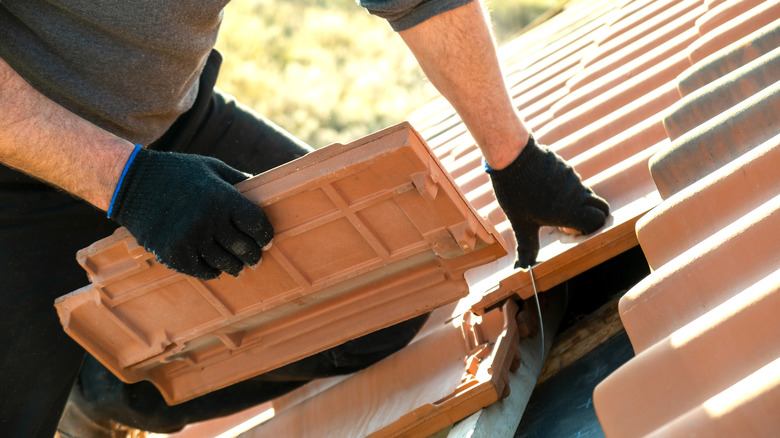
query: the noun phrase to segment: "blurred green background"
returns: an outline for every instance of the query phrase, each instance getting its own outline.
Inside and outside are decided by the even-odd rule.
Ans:
[[[313,146],[319,147],[336,142],[348,142],[406,119],[410,113],[438,95],[422,73],[413,57],[401,40],[382,19],[370,15],[353,0],[238,0],[228,3],[217,46],[225,58],[217,86]],[[491,13],[494,32],[499,45],[510,39],[540,15],[559,4],[562,0],[495,0],[486,4]]]

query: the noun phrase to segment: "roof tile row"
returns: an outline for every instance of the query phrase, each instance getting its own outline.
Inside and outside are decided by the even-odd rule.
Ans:
[[[780,225],[780,179],[776,170],[780,163],[780,128],[779,1],[722,2],[698,22],[699,30],[707,32],[689,50],[693,66],[679,77],[678,88],[683,99],[664,114],[664,124],[672,143],[650,159],[650,170],[664,202],[637,222],[637,237],[654,272],[628,292],[620,301],[620,315],[637,355],[601,383],[594,392],[594,403],[606,436],[775,436],[780,424],[775,413],[780,406],[780,348],[776,340],[780,332],[776,314],[780,306],[780,241],[776,231]]]

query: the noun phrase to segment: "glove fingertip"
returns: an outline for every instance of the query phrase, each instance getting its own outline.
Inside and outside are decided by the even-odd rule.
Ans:
[[[220,176],[225,181],[232,185],[237,184],[246,180],[253,176],[253,175],[239,170],[218,159],[210,157],[205,157],[211,161],[208,166]]]
[[[222,272],[216,269],[215,269],[197,258],[191,264],[187,264],[174,260],[168,261],[162,260],[158,255],[157,261],[163,264],[168,268],[180,273],[206,281],[217,278]]]
[[[539,249],[538,239],[534,241],[532,238],[532,242],[526,242],[530,244],[526,245],[518,242],[517,251],[517,255],[514,267],[515,269],[520,268],[527,268],[535,264]]]
[[[236,269],[230,268],[223,271],[235,278],[237,278],[241,272],[242,272],[243,268],[238,268]]]
[[[532,254],[518,250],[518,254],[513,268],[517,269],[521,268],[526,269],[535,264],[536,262],[536,253]]]
[[[539,225],[525,221],[516,221],[511,223],[514,231],[516,242],[516,248],[517,256],[515,264],[515,268],[525,268],[534,264],[540,247],[539,234],[540,229]]]
[[[270,244],[274,236],[273,226],[265,213],[261,208],[250,201],[246,207],[237,213],[233,218],[233,222],[237,228],[255,240],[258,245],[263,248]]]
[[[585,205],[601,210],[605,216],[609,216],[610,212],[610,206],[608,202],[603,198],[599,196],[594,193],[586,200]]]
[[[192,275],[195,277],[203,280],[206,281],[212,280],[218,278],[221,273],[222,272],[214,271],[212,272],[205,273],[198,275]]]
[[[604,226],[609,213],[606,213],[600,208],[589,206],[585,206],[583,213],[583,217],[579,225],[574,228],[586,235],[593,233]]]

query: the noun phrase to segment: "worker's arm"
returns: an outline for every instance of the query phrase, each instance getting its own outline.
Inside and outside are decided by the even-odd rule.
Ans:
[[[120,174],[133,149],[132,144],[96,127],[61,107],[37,92],[0,58],[0,101],[3,107],[0,116],[0,162],[56,186],[89,202],[102,210],[107,210]]]
[[[466,5],[438,15],[409,29],[398,33],[415,56],[424,72],[434,86],[453,106],[476,141],[490,167],[494,169],[503,169],[515,160],[529,139],[529,132],[512,103],[498,60],[494,40],[480,1],[474,1]]]
[[[87,201],[101,210],[110,210],[110,217],[127,228],[147,250],[154,252],[160,261],[181,272],[202,278],[213,278],[223,271],[236,275],[243,266],[257,263],[261,256],[261,248],[269,243],[273,235],[271,226],[261,209],[240,194],[232,185],[248,177],[244,174],[215,159],[191,155],[143,150],[95,126],[50,100],[34,89],[6,63],[0,59],[0,133],[0,162],[62,189]]]
[[[411,0],[392,2],[377,0],[362,0],[376,8],[381,4],[407,5],[409,9],[385,14],[414,55],[430,81],[453,106],[474,138],[485,159],[497,199],[512,225],[517,243],[516,267],[525,267],[535,263],[539,247],[539,230],[541,226],[555,226],[569,228],[588,234],[603,226],[609,211],[608,203],[583,185],[577,173],[562,159],[546,147],[537,145],[513,104],[502,74],[492,33],[480,0],[476,0],[427,17],[432,8],[444,8],[443,4],[457,5],[460,0]]]

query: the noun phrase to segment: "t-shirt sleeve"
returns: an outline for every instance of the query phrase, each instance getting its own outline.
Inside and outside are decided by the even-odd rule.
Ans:
[[[369,13],[386,19],[391,26],[396,31],[403,31],[423,22],[428,19],[441,13],[451,10],[469,3],[474,0],[358,0],[359,4],[367,9]]]

